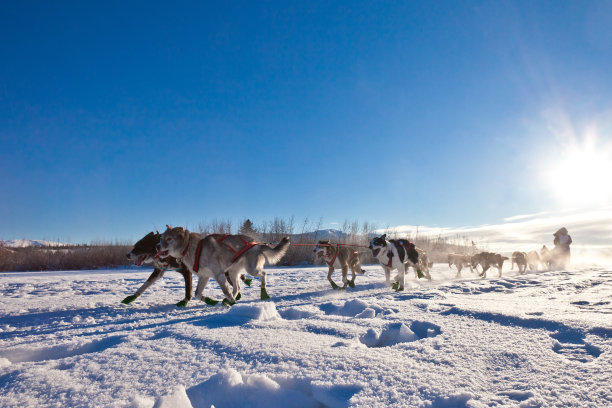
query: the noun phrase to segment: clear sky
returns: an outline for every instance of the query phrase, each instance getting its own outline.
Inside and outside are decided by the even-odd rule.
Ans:
[[[164,224],[193,226],[205,220],[251,218],[255,223],[278,217],[322,218],[324,227],[347,219],[372,222],[378,226],[415,225],[450,228],[501,223],[510,216],[577,209],[594,210],[612,205],[609,177],[612,172],[612,3],[607,1],[446,1],[314,2],[306,1],[82,2],[25,1],[3,2],[0,23],[0,239],[57,239],[74,242],[97,240],[133,240]]]

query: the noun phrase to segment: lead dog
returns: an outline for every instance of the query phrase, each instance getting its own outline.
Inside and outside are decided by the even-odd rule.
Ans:
[[[474,273],[471,262],[471,255],[456,254],[448,254],[448,263],[450,269],[454,265],[457,269],[456,278],[459,278],[463,267],[469,267],[472,273]]]
[[[524,274],[526,271],[528,263],[527,260],[527,254],[524,252],[519,251],[515,251],[512,255],[511,260],[512,260],[511,269],[513,269],[515,264],[516,264],[518,268],[519,274]]]
[[[267,245],[256,243],[249,237],[244,235],[214,234],[203,237],[199,234],[191,232],[181,227],[173,228],[167,225],[167,229],[162,235],[159,246],[159,250],[162,255],[168,255],[180,258],[190,271],[198,276],[195,298],[202,299],[202,293],[209,279],[213,278],[217,281],[225,296],[224,304],[231,305],[235,302],[240,290],[238,276],[244,271],[252,276],[261,277],[261,300],[269,299],[266,289],[266,275],[263,268],[266,261],[270,264],[276,264],[284,255],[290,247],[289,237],[284,237],[276,247],[272,248]],[[233,287],[233,293],[229,289],[228,280]]]
[[[327,278],[333,289],[345,289],[347,285],[354,289],[355,283],[356,273],[363,274],[364,272],[361,267],[358,252],[351,248],[344,246],[336,245],[332,245],[329,240],[324,241],[319,241],[315,247],[313,252],[319,257],[323,258],[329,267]],[[331,278],[335,268],[342,268],[342,278],[343,286],[340,288]],[[348,280],[347,277],[349,266],[352,272],[352,280]]]
[[[385,234],[379,237],[372,238],[369,247],[372,251],[373,256],[377,258],[381,264],[384,270],[387,284],[399,291],[404,290],[405,280],[405,274],[410,266],[414,268],[417,278],[423,271],[427,279],[431,280],[428,267],[421,272],[419,260],[419,252],[412,242],[404,239],[394,240],[387,240]],[[393,270],[398,270],[398,278],[396,284],[392,285],[390,279],[390,272]],[[428,266],[427,261],[424,265]]]
[[[132,303],[137,298],[169,270],[173,270],[178,272],[183,276],[185,283],[185,298],[175,305],[183,308],[192,297],[192,274],[176,258],[169,256],[165,258],[160,258],[156,257],[157,251],[157,245],[161,238],[162,234],[151,232],[135,244],[133,249],[126,255],[129,260],[139,266],[145,263],[153,263],[154,269],[152,273],[142,286],[132,295],[128,296],[121,302],[127,304]]]
[[[482,278],[486,278],[486,273],[488,269],[492,266],[496,267],[500,278],[502,276],[502,272],[503,262],[510,258],[498,254],[486,252],[482,252],[471,257],[471,261],[472,267],[475,268],[480,264],[483,269],[483,272],[479,274]]]

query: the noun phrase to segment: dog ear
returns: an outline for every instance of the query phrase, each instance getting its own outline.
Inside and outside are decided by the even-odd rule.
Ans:
[[[383,239],[386,239],[386,234],[384,234],[380,237]]]
[[[166,224],[167,230],[172,230],[172,227],[170,225]]]

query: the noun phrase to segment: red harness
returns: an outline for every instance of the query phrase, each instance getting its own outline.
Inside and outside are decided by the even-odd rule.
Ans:
[[[229,235],[230,234],[226,234],[217,240],[218,243],[223,245],[232,251],[234,254],[232,261],[233,262],[241,255],[249,249],[254,246],[258,244],[257,242],[249,242],[240,237],[239,236],[240,240],[244,243],[244,245],[240,250],[236,250],[228,244],[223,242]]]
[[[388,250],[387,254],[389,261],[387,265],[386,266],[390,268],[392,267],[392,262],[393,254],[391,250]]]
[[[326,262],[330,268],[333,268],[333,265],[336,259],[339,252],[339,244],[337,244],[336,252],[335,253],[331,261],[329,262],[326,261]],[[331,245],[330,246],[331,248]]]
[[[248,242],[241,238],[240,239],[245,243],[244,247],[239,250],[236,250],[226,243],[222,243],[230,234],[225,234],[219,239],[217,239],[217,242],[223,245],[232,251],[234,254],[232,261],[233,262],[241,255],[249,249],[258,244],[255,242]],[[193,270],[197,273],[199,269],[199,262],[202,250],[202,245],[205,239],[206,238],[202,238],[198,243],[195,255],[194,265]],[[189,247],[189,240],[185,249],[182,254],[182,258],[185,255]]]

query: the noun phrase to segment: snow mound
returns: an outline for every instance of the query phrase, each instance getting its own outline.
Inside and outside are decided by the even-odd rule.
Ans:
[[[328,315],[335,315],[360,318],[373,318],[381,314],[388,314],[385,309],[377,305],[369,304],[359,299],[349,300],[345,302],[340,306],[330,303],[321,304],[320,308]]]
[[[242,374],[233,368],[225,368],[205,381],[187,389],[178,385],[170,394],[157,399],[154,408],[180,408],[209,407],[213,406],[226,408],[241,407],[265,408],[276,407],[321,407],[340,408],[347,407],[352,396],[360,391],[362,387],[355,385],[335,385],[328,383],[312,384],[310,380],[275,380],[264,374]]]
[[[401,343],[416,341],[424,338],[437,336],[442,333],[440,327],[432,323],[417,321],[413,321],[409,327],[402,323],[392,323],[388,324],[379,332],[371,327],[368,331],[360,337],[360,341],[368,347],[386,347],[395,345]]]
[[[363,335],[360,337],[360,341],[368,347],[383,347],[392,346],[401,343],[415,341],[421,339],[403,323],[392,323],[383,328],[380,333],[376,330],[371,328]]]
[[[254,321],[252,320],[265,321],[281,319],[274,302],[264,302],[251,305],[245,304],[235,305],[229,309],[225,316],[233,320]]]
[[[288,320],[296,320],[309,318],[318,314],[319,310],[312,306],[303,306],[301,307],[291,307],[286,309],[279,312],[282,318]]]

